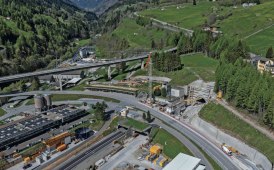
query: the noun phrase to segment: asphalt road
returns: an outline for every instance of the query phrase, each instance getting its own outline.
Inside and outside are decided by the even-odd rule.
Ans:
[[[119,131],[115,133],[110,135],[97,143],[90,148],[90,149],[83,153],[76,156],[77,157],[68,162],[63,166],[57,169],[60,170],[70,170],[72,169],[91,156],[101,150],[105,148],[104,147],[108,145],[114,141],[122,137],[125,133],[120,131]]]
[[[167,132],[171,134],[175,137],[182,143],[192,152],[194,156],[201,159],[201,163],[205,165],[207,170],[214,170],[214,169],[210,163],[207,159],[196,146],[183,135],[179,132],[175,130],[169,126],[160,121],[156,119],[153,123],[158,125],[162,128],[166,130]]]
[[[239,169],[235,164],[232,159],[222,152],[220,148],[217,147],[214,143],[197,132],[195,131],[186,124],[178,121],[149,107],[141,103],[133,96],[123,94],[113,93],[100,92],[86,91],[35,91],[33,92],[23,93],[26,94],[24,95],[29,94],[31,95],[39,93],[44,94],[42,93],[51,94],[79,94],[94,95],[107,97],[116,99],[121,101],[129,105],[132,105],[145,111],[149,110],[153,116],[154,116],[160,119],[171,126],[173,128],[181,132],[182,133],[198,145],[210,156],[223,168],[221,169],[230,170],[235,170]]]

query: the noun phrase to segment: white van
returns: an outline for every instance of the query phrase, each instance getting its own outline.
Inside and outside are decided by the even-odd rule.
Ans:
[[[101,159],[99,160],[95,163],[95,166],[98,168],[105,164],[105,159]]]

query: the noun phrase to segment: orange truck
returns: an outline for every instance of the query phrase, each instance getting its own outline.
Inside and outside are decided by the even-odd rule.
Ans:
[[[60,152],[65,150],[66,148],[67,150],[67,145],[65,144],[61,144],[63,145],[58,146],[56,150]]]

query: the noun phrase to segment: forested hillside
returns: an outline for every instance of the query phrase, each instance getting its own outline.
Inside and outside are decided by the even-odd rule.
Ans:
[[[97,19],[96,14],[84,12],[75,7],[60,0],[10,0],[0,0],[0,71],[0,76],[25,72],[32,71],[46,67],[53,67],[56,63],[55,58],[62,59],[70,57],[75,50],[76,46],[75,41],[77,39],[85,39],[89,38],[91,33],[95,31]]]
[[[238,60],[233,64],[226,62],[221,62],[216,71],[216,84],[215,88],[217,93],[220,89],[225,96],[226,99],[236,105],[236,107],[243,109],[248,110],[250,114],[256,115],[259,119],[264,121],[264,123],[272,128],[274,127],[274,81],[272,77],[266,72],[263,76],[255,69],[251,67],[249,63],[245,63],[240,60]]]

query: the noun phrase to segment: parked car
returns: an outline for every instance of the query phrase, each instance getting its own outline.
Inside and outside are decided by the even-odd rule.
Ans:
[[[144,160],[144,157],[142,156],[138,157],[137,159],[140,161]]]
[[[23,166],[23,169],[27,169],[31,167],[33,165],[31,164],[27,164]]]

